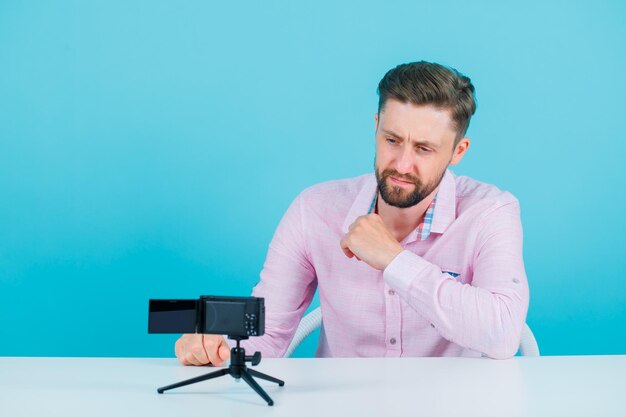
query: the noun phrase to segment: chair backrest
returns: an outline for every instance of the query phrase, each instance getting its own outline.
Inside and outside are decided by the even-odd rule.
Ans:
[[[308,336],[314,331],[322,325],[322,318],[321,309],[322,308],[318,307],[312,311],[304,316],[300,322],[294,337],[285,354],[284,357],[290,357],[303,340]]]
[[[301,321],[296,331],[295,335],[284,356],[285,357],[290,357],[303,340],[322,325],[322,316],[320,307],[318,307],[304,316]],[[534,336],[529,326],[525,322],[522,334],[519,349],[520,356],[540,356],[538,345]]]
[[[519,349],[520,356],[528,356],[533,357],[540,356],[540,353],[538,345],[533,333],[527,323],[525,323],[522,332]]]

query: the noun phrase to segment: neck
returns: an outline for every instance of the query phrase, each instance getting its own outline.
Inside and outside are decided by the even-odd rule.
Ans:
[[[406,208],[400,208],[391,206],[384,201],[379,192],[377,200],[377,212],[398,242],[400,242],[422,222],[426,211],[432,202],[438,190],[438,186],[432,193],[419,203],[414,206]]]

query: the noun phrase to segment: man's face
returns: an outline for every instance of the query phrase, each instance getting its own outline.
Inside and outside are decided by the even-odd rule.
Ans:
[[[420,106],[389,99],[380,114],[376,116],[376,151],[375,172],[381,197],[389,205],[400,208],[412,207],[430,195],[438,186],[449,164],[458,163],[469,145],[469,138],[464,138],[454,147],[454,141],[457,135],[449,110],[438,109],[430,105]]]

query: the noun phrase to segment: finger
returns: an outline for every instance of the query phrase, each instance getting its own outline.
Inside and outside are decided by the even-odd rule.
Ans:
[[[186,366],[194,365],[192,363],[188,361],[186,355],[183,354],[178,358],[181,363]]]
[[[188,365],[193,365],[198,366],[203,364],[196,358],[195,353],[190,350],[189,351],[185,351],[184,356],[185,364]]]
[[[178,339],[175,344],[175,355],[178,359],[183,365],[187,365],[184,355],[182,351],[182,346],[181,339]]]
[[[209,358],[200,340],[189,347],[189,351],[186,357],[192,364],[197,366],[204,365],[209,363]]]
[[[186,334],[180,337],[175,344],[175,352],[177,357],[182,364],[188,366],[193,364],[188,358],[189,355],[194,362],[195,362],[190,352],[188,353],[187,348],[193,340],[196,335],[194,334]]]
[[[351,258],[355,257],[358,261],[362,261],[361,260],[348,246],[346,237],[344,237],[341,241],[340,243],[342,250],[347,257]]]
[[[222,361],[218,355],[218,343],[213,336],[208,335],[203,338],[203,346],[208,357],[209,362],[217,366],[221,365]]]
[[[354,255],[353,254],[349,247],[348,239],[350,234],[346,234],[340,241],[340,246],[342,249],[345,255],[350,258]]]
[[[353,253],[346,244],[345,244],[342,239],[341,246],[341,248],[344,253],[346,257],[351,258],[355,255]]]
[[[366,222],[366,220],[368,216],[367,215],[363,215],[358,217],[357,217],[354,222],[350,225],[348,229],[350,232],[354,230],[353,229],[360,225],[362,225],[365,220]]]
[[[226,341],[224,339],[219,349],[219,354],[220,358],[224,361],[230,359],[230,348]]]
[[[360,216],[349,226],[348,231],[351,232],[352,232],[354,228],[360,224],[363,221],[362,217],[364,216]]]
[[[370,220],[382,221],[382,219],[379,214],[373,213],[369,213],[371,214],[367,215],[367,218],[372,219]]]

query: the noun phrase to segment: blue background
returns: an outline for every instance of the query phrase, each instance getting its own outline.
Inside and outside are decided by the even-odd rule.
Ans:
[[[196,296],[203,294],[247,295],[256,283],[273,231],[292,199],[304,188],[321,181],[358,175],[372,170],[375,87],[385,71],[400,63],[424,59],[451,65],[471,77],[477,89],[478,111],[470,126],[471,149],[455,171],[513,192],[521,201],[525,238],[524,254],[532,294],[528,319],[544,355],[626,353],[625,190],[621,165],[625,126],[626,9],[623,2],[528,1],[515,3],[468,1],[241,2],[173,1],[1,1],[0,12],[0,355],[123,356],[172,356],[175,336],[147,336],[147,299]],[[315,340],[301,347],[297,355],[312,356]]]

